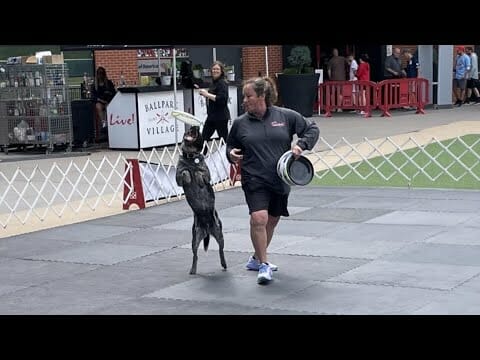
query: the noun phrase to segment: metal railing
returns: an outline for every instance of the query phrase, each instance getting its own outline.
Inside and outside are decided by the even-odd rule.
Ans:
[[[79,100],[82,99],[81,88],[81,86],[79,85],[69,85],[68,90],[69,90],[70,98],[71,101],[75,100]]]

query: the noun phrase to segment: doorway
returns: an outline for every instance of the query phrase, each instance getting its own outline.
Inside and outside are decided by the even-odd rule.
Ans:
[[[317,45],[313,46],[312,56],[315,67],[319,66],[319,68],[323,70],[325,80],[328,80],[327,67],[328,62],[332,55],[333,48],[338,48],[340,56],[346,56],[353,53],[358,62],[359,55],[366,52],[370,57],[371,81],[377,82],[383,80],[383,74],[384,50],[382,54],[383,45],[376,45],[359,43],[351,44],[339,43],[335,44],[329,43],[322,43]]]

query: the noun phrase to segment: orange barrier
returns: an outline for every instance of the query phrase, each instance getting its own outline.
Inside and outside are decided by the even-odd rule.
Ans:
[[[377,108],[382,109],[382,116],[391,116],[390,109],[401,108],[416,108],[416,113],[425,114],[424,108],[428,101],[428,80],[423,78],[406,78],[404,79],[395,79],[385,80],[378,83],[367,81],[328,81],[319,85],[318,90],[318,108],[325,111],[325,116],[330,117],[333,110],[349,111],[355,111],[366,117],[371,117],[371,111]]]

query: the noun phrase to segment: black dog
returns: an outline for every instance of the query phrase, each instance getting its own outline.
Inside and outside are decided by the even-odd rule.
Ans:
[[[215,197],[212,185],[210,183],[211,179],[208,167],[201,152],[203,145],[203,139],[198,126],[192,126],[184,135],[181,148],[182,154],[178,162],[176,172],[176,181],[178,185],[183,187],[186,199],[194,214],[194,222],[192,228],[192,241],[193,261],[190,274],[195,274],[198,260],[197,252],[201,241],[203,240],[205,252],[207,251],[211,234],[215,238],[219,246],[220,261],[223,268],[227,268],[223,250],[224,246],[224,241],[222,229],[222,225],[215,207]]]

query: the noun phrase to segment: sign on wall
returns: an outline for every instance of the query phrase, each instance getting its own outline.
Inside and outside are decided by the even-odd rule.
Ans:
[[[173,90],[153,93],[138,93],[138,100],[139,131],[140,139],[140,148],[145,148],[171,144],[175,144],[176,140],[180,142],[182,140],[184,132],[184,124],[173,117],[170,113],[175,110],[174,99],[174,95]],[[184,110],[183,92],[177,92],[176,96],[178,109]],[[177,137],[175,134],[177,131]]]
[[[142,75],[158,75],[159,73],[159,61],[156,59],[140,59],[138,60],[137,61],[138,69],[138,73]]]
[[[138,133],[137,126],[138,119],[136,115],[135,94],[117,92],[117,93],[110,103],[107,108],[107,116],[109,147],[112,148],[138,149]]]

